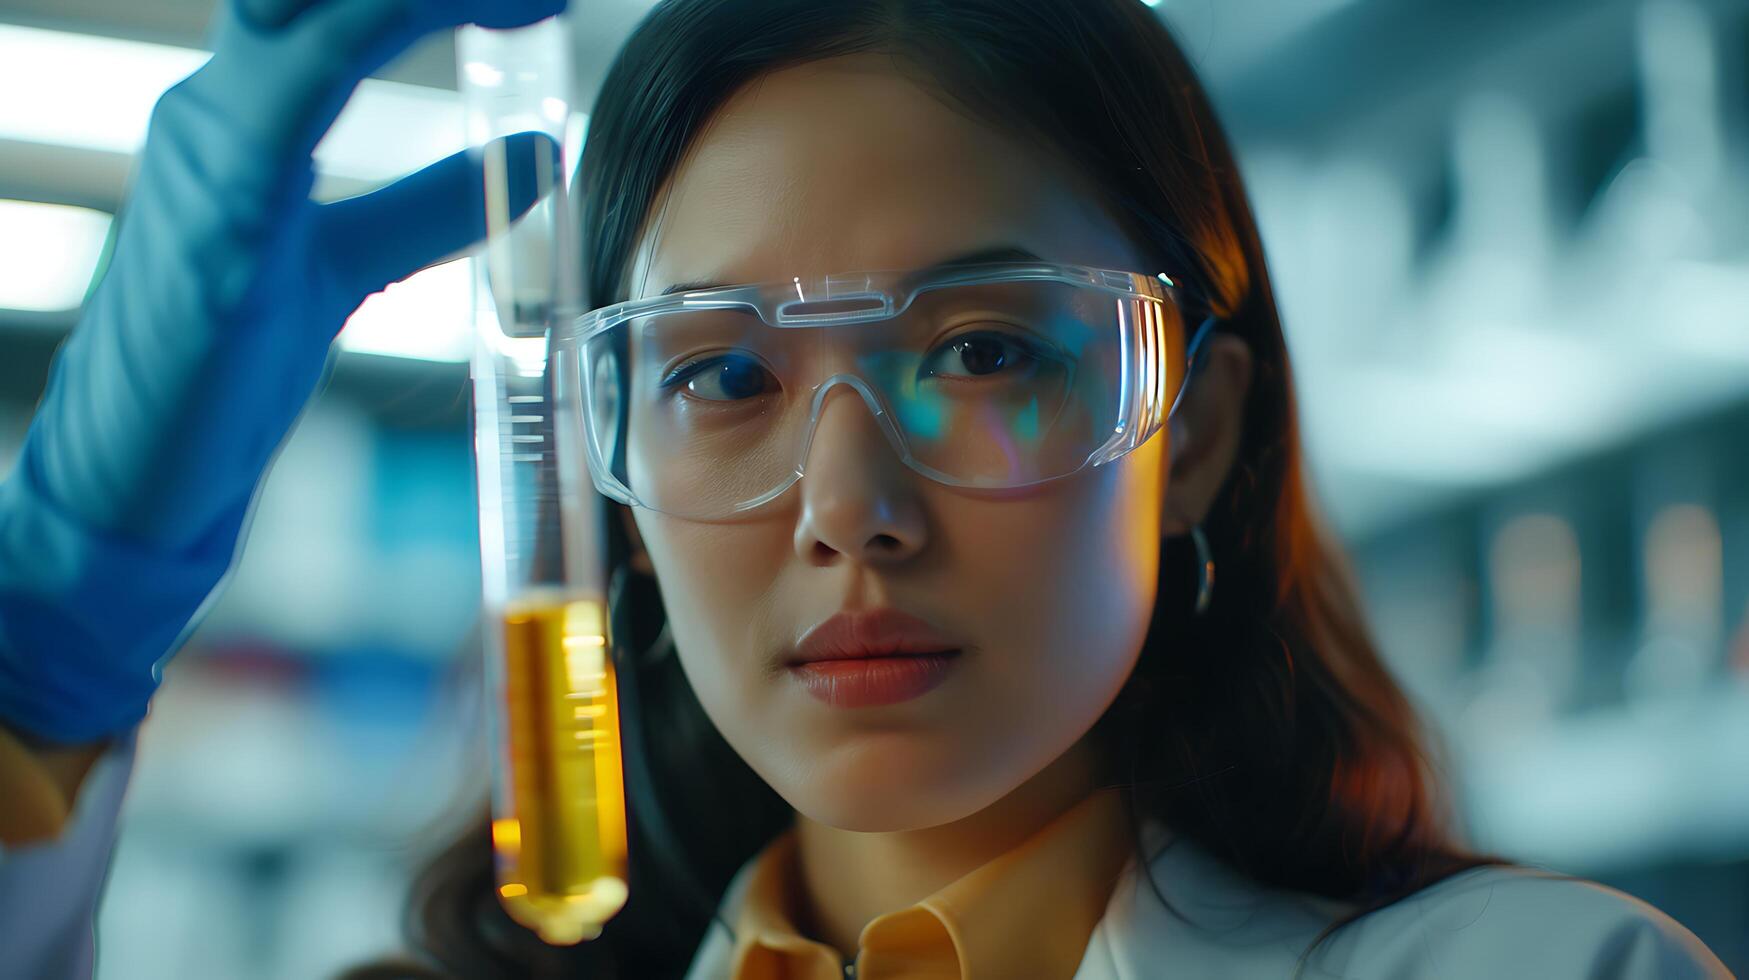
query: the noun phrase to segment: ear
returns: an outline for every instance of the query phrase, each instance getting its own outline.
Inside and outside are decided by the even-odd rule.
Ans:
[[[617,511],[630,546],[629,564],[634,571],[643,575],[654,576],[654,570],[635,520],[635,515],[629,506],[617,502],[612,505]]]
[[[1167,536],[1185,534],[1204,519],[1236,461],[1244,426],[1244,411],[1253,371],[1253,358],[1247,342],[1232,334],[1216,332],[1209,336],[1170,424],[1168,471],[1162,511],[1162,533]]]

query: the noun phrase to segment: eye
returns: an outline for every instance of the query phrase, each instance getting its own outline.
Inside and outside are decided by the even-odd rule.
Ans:
[[[726,402],[747,399],[774,389],[775,378],[756,360],[744,355],[725,353],[685,363],[673,370],[660,384],[664,390],[684,385],[685,393],[702,400]]]
[[[926,357],[921,369],[923,374],[954,377],[985,377],[1006,371],[1011,374],[1031,368],[1038,360],[1033,348],[1021,339],[1006,334],[984,331],[956,336]]]

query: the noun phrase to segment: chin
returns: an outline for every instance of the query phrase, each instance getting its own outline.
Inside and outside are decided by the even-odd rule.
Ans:
[[[915,830],[951,823],[976,813],[1003,797],[1002,786],[984,786],[968,773],[957,771],[924,772],[915,765],[893,760],[873,766],[865,764],[840,766],[829,776],[819,773],[800,783],[796,792],[783,794],[795,809],[812,821],[842,830],[871,833]]]

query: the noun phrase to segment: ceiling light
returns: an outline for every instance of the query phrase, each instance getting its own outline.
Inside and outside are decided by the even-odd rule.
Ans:
[[[0,199],[0,308],[49,312],[69,310],[79,306],[95,272],[108,232],[111,216],[104,212],[81,207]]]
[[[143,143],[153,107],[165,90],[206,63],[211,54],[202,50],[0,24],[0,91],[30,93],[29,97],[0,99],[0,138],[126,154],[135,154]],[[460,98],[452,91],[366,78],[315,153],[318,170],[327,175],[374,183],[391,180],[466,147]]]

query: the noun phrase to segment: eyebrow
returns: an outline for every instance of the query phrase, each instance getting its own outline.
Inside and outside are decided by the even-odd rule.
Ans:
[[[934,263],[915,272],[914,278],[927,277],[935,273],[958,266],[998,262],[1038,262],[1043,260],[1038,254],[1017,245],[1005,244],[981,248]],[[678,293],[717,288],[732,284],[713,280],[699,280],[677,283],[666,288],[658,295],[666,296]]]

